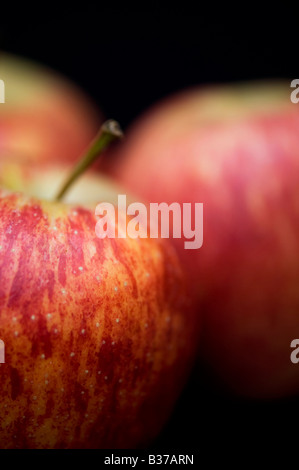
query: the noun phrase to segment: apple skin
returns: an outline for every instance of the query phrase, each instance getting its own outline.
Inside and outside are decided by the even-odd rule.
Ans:
[[[1,365],[0,448],[129,448],[146,446],[156,436],[167,419],[188,375],[195,354],[198,317],[190,304],[181,268],[173,248],[163,241],[147,239],[102,239],[96,238],[94,208],[101,199],[101,179],[86,174],[80,181],[82,202],[91,187],[97,187],[99,199],[89,208],[83,204],[75,204],[70,193],[69,204],[56,203],[17,192],[0,189],[0,269],[1,273],[0,302],[0,336],[5,344],[6,362]],[[36,178],[47,180],[49,188],[56,193],[65,174],[58,167],[54,172],[31,165],[21,169],[22,176],[31,182]],[[5,184],[5,173],[1,167],[1,183]],[[78,198],[78,192],[74,186],[74,196]]]
[[[281,397],[299,393],[299,370],[290,360],[290,343],[299,334],[299,208],[298,204],[299,170],[299,107],[290,102],[290,84],[282,82],[260,82],[189,90],[160,103],[138,120],[128,133],[126,145],[119,150],[108,171],[112,175],[129,189],[150,202],[202,202],[204,208],[203,247],[196,251],[183,249],[183,240],[173,240],[187,272],[203,319],[199,359],[209,366],[218,385],[246,397],[263,398]]]
[[[0,52],[0,78],[5,84],[5,103],[0,104],[0,154],[3,159],[5,155],[9,157],[18,158],[22,161],[75,161],[86,148],[98,130],[102,120],[98,111],[85,94],[70,81],[44,66],[20,57]]]

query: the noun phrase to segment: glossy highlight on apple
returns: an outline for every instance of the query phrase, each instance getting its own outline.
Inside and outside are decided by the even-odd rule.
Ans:
[[[98,204],[95,210],[95,215],[98,219],[95,229],[97,237],[101,239],[106,238],[124,238],[128,237],[132,239],[141,238],[183,238],[189,241],[184,241],[184,249],[198,249],[202,247],[203,243],[203,203],[181,203],[175,202],[168,204],[164,202],[146,204],[139,202],[130,203],[127,207],[127,200],[126,195],[118,195],[117,214],[115,211],[115,206],[108,202],[103,202]],[[132,217],[127,222],[127,216]]]

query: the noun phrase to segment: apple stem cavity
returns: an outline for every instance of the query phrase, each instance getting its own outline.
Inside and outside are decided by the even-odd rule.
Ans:
[[[100,130],[83,156],[81,157],[71,173],[60,190],[55,200],[60,202],[67,191],[77,178],[86,171],[86,170],[96,159],[109,145],[109,144],[115,140],[123,137],[123,133],[118,123],[114,119],[105,121]]]

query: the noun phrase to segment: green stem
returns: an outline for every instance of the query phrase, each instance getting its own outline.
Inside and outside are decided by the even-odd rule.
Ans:
[[[74,181],[94,162],[99,155],[110,143],[118,138],[122,138],[123,134],[118,123],[113,120],[107,120],[101,127],[100,131],[91,144],[87,151],[79,161],[69,176],[56,197],[56,201],[60,201]]]

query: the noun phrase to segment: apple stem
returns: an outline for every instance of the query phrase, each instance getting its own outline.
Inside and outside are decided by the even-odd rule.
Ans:
[[[110,143],[118,138],[123,138],[123,133],[119,125],[116,121],[112,120],[106,120],[101,128],[99,132],[87,150],[84,154],[79,160],[72,172],[67,179],[56,197],[56,201],[60,201],[74,181],[91,165],[102,152]]]

